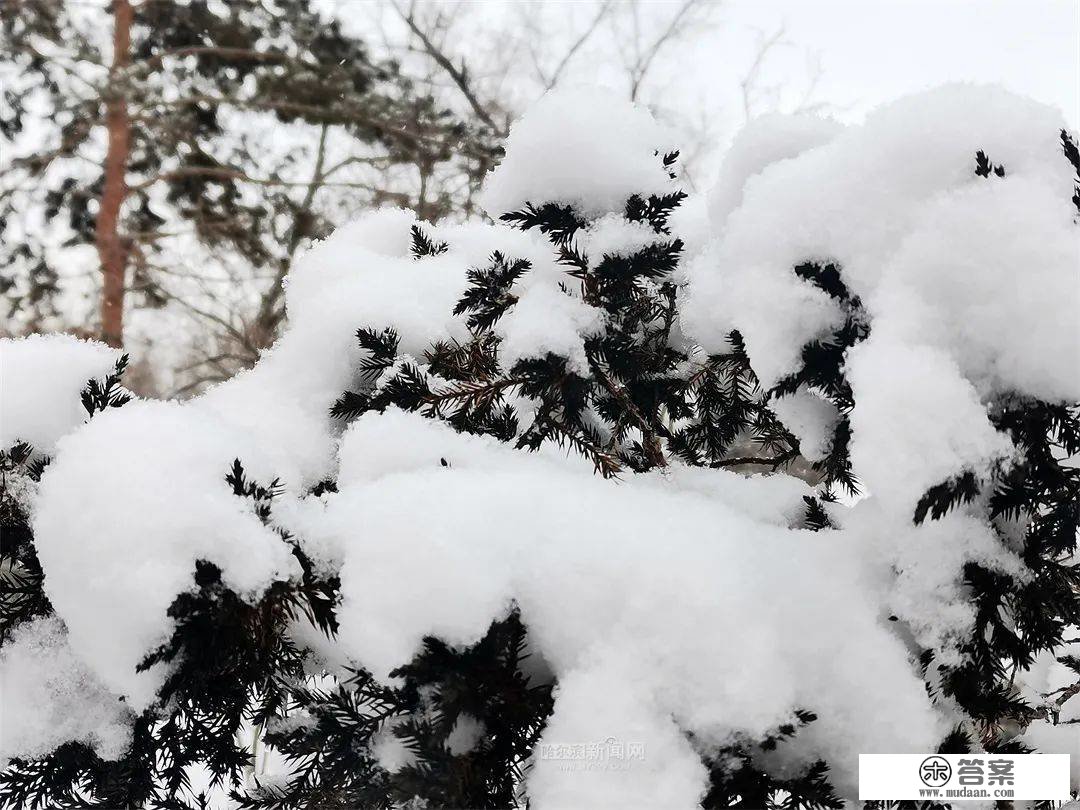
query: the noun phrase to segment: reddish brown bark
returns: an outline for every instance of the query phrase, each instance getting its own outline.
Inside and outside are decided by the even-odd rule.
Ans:
[[[123,338],[123,314],[126,270],[128,249],[119,227],[121,207],[127,194],[126,171],[130,148],[130,123],[127,105],[124,70],[130,63],[130,38],[133,13],[130,0],[112,0],[114,23],[114,50],[106,101],[106,124],[108,139],[102,190],[96,222],[95,238],[103,279],[101,307],[102,339],[111,346],[121,347]]]

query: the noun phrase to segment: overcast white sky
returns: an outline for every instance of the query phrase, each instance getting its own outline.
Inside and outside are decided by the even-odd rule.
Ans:
[[[709,24],[663,51],[655,64],[642,100],[673,115],[663,116],[709,133],[702,166],[713,164],[744,119],[739,85],[763,40],[783,27],[783,46],[771,50],[757,82],[761,95],[755,113],[776,109],[789,111],[801,101],[815,56],[822,72],[813,99],[827,104],[825,112],[848,122],[859,121],[870,108],[907,94],[952,81],[994,82],[1060,108],[1073,129],[1080,128],[1080,0],[708,0],[716,5]],[[528,50],[538,47],[559,55],[566,51],[568,32],[578,31],[595,13],[595,4],[574,0],[419,0],[419,5],[435,4],[466,13],[449,44],[453,57],[482,68],[485,49],[512,48],[519,73],[500,74],[511,91],[530,72]],[[601,28],[565,69],[564,81],[606,84],[625,93],[626,77],[611,30]],[[317,0],[331,7],[360,35],[371,34],[374,0]],[[683,0],[643,0],[645,23],[661,29]],[[520,23],[526,3],[547,20],[544,41],[507,41],[507,36],[530,36]]]
[[[922,88],[953,80],[993,81],[1061,108],[1074,128],[1080,123],[1080,0],[730,0],[727,17],[736,30],[726,30],[724,37],[745,35],[752,26],[769,31],[785,20],[788,40],[820,52],[824,68],[820,97],[839,103],[854,103],[851,113],[856,115],[870,106]]]
[[[798,84],[807,48],[820,55],[823,71],[818,97],[840,106],[835,112],[841,118],[857,118],[870,107],[907,93],[952,80],[994,81],[1061,108],[1074,128],[1080,128],[1080,0],[707,0],[719,6],[718,25],[689,44],[680,42],[678,59],[667,52],[661,62],[670,76],[673,91],[688,103],[730,104],[732,85],[751,62],[758,33],[770,34],[783,24],[790,47],[771,58],[764,77],[779,84]],[[523,3],[535,3],[568,16],[581,9],[579,0],[417,0],[421,4],[469,5],[475,19],[501,17]],[[370,36],[372,0],[311,0],[321,6],[333,9],[361,36]],[[666,5],[674,9],[683,0],[641,0],[663,18]],[[474,30],[475,38],[460,49],[467,58],[480,44],[484,33]],[[77,5],[96,6],[107,0],[84,0]],[[797,92],[797,87],[786,87],[785,92]]]

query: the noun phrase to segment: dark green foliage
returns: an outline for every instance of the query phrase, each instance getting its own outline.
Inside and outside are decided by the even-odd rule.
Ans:
[[[267,726],[266,741],[291,757],[295,768],[291,780],[285,786],[259,786],[247,793],[233,791],[232,797],[243,808],[312,808],[388,808],[393,806],[388,774],[377,763],[367,748],[373,736],[391,720],[412,711],[418,705],[419,697],[410,687],[399,689],[379,685],[366,673],[359,671],[335,687],[319,688],[300,684],[291,691],[291,709],[306,720],[297,727],[271,724]]]
[[[819,531],[830,528],[834,528],[832,521],[824,507],[822,502],[835,502],[835,497],[830,493],[826,491],[818,497],[804,496],[803,500],[806,505],[803,522],[805,527],[813,531]]]
[[[820,759],[799,775],[791,778],[776,778],[754,765],[750,756],[742,752],[732,752],[732,756],[738,764],[728,762],[723,770],[713,769],[710,773],[712,785],[702,804],[703,808],[737,808],[741,810],[785,810],[797,808],[801,810],[836,810],[844,806],[843,801],[838,797],[828,781],[828,766]]]
[[[461,652],[434,638],[428,638],[416,660],[394,673],[421,692],[431,695],[422,717],[415,713],[393,731],[418,758],[416,764],[408,765],[393,775],[393,791],[401,801],[417,795],[437,807],[510,807],[516,804],[526,768],[526,762],[538,740],[553,705],[551,682],[534,683],[521,669],[528,657],[526,631],[516,610],[504,620],[493,623],[485,637],[474,646]],[[482,724],[479,739],[471,750],[454,753],[446,745],[458,721],[472,718]]]
[[[732,334],[732,352],[705,358],[692,357],[672,336],[678,313],[679,288],[671,279],[683,252],[682,241],[669,235],[667,220],[686,195],[676,190],[669,194],[629,198],[622,213],[628,221],[647,223],[657,236],[656,241],[628,255],[586,256],[574,238],[589,223],[571,207],[554,203],[530,204],[501,218],[524,229],[536,229],[549,237],[555,257],[567,268],[563,290],[604,313],[605,328],[584,341],[588,373],[570,367],[568,358],[552,355],[524,358],[506,369],[499,361],[499,341],[492,328],[517,302],[516,285],[532,268],[528,261],[494,253],[488,266],[469,269],[467,289],[453,311],[468,324],[473,337],[464,344],[432,343],[424,368],[404,361],[388,379],[344,394],[332,409],[333,416],[347,418],[393,406],[449,421],[458,430],[496,436],[523,449],[536,449],[548,441],[586,456],[601,474],[614,477],[624,470],[643,471],[667,465],[670,454],[692,463],[727,467],[753,462],[777,468],[798,456],[797,442],[770,413],[737,333]],[[384,371],[395,364],[389,349],[366,344],[361,341],[368,354],[364,364]],[[510,393],[529,397],[538,404],[530,423],[523,423],[506,398]],[[749,460],[729,457],[731,448],[740,440],[752,441],[763,454]],[[676,157],[668,154],[665,165],[670,167]]]
[[[554,244],[561,246],[567,245],[578,230],[586,227],[587,223],[576,214],[572,207],[551,203],[545,203],[538,208],[529,203],[521,211],[504,213],[500,219],[524,230],[537,228],[551,239]]]
[[[757,378],[750,367],[742,337],[736,330],[728,336],[731,352],[711,356],[686,381],[685,391],[686,401],[682,407],[675,406],[674,412],[688,420],[686,424],[673,432],[670,444],[673,453],[691,465],[727,466],[729,449],[748,427],[766,418],[762,395]]]
[[[868,337],[870,328],[867,316],[858,296],[852,295],[843,281],[840,267],[833,263],[808,262],[795,266],[794,271],[797,276],[828,294],[844,313],[844,320],[841,326],[826,338],[812,341],[803,347],[800,368],[780,381],[771,392],[772,396],[790,395],[804,388],[813,391],[835,405],[841,415],[834,428],[830,450],[827,456],[814,464],[827,489],[839,485],[852,494],[859,494],[859,483],[851,468],[848,447],[851,436],[851,429],[848,415],[855,403],[844,371],[845,355],[848,350]]]
[[[0,805],[54,807],[129,807],[180,808],[199,807],[203,800],[190,794],[187,767],[197,763],[209,768],[216,786],[234,784],[252,761],[252,751],[237,744],[237,734],[246,724],[260,727],[290,706],[294,689],[305,682],[305,652],[295,647],[286,631],[289,624],[302,614],[329,633],[337,629],[332,613],[336,595],[337,580],[321,581],[287,534],[280,533],[300,562],[304,573],[298,581],[274,583],[255,604],[244,600],[223,584],[218,567],[202,560],[196,564],[192,590],[177,597],[168,612],[176,624],[171,639],[144,658],[140,670],[167,662],[171,667],[154,705],[135,720],[132,746],[118,762],[105,762],[83,744],[66,744],[41,761],[16,760],[0,777]],[[264,522],[270,521],[272,501],[280,492],[276,481],[264,486],[247,478],[238,459],[224,478],[238,497],[250,501],[254,513]]]
[[[120,381],[128,365],[128,355],[124,354],[116,363],[113,373],[107,375],[101,383],[95,379],[90,380],[81,395],[81,402],[89,417],[108,409],[122,406],[131,400],[131,396],[121,388]]]
[[[687,196],[683,191],[675,191],[667,194],[645,198],[635,195],[627,201],[625,215],[628,220],[636,222],[646,221],[659,233],[669,233],[667,226],[669,215]],[[667,156],[675,160],[678,156],[677,152]],[[665,157],[665,166],[671,166],[670,162]]]
[[[418,259],[432,255],[438,255],[447,251],[447,246],[445,243],[432,241],[423,230],[417,225],[411,226],[411,246],[410,250],[414,258]]]
[[[979,494],[979,483],[975,475],[969,471],[947,481],[932,487],[922,496],[916,507],[913,519],[916,524],[921,524],[929,513],[932,519],[937,520],[957,506],[970,502]]]
[[[223,585],[219,569],[201,560],[196,566],[194,581],[197,590],[179,596],[168,611],[176,626],[171,640],[145,658],[140,668],[171,661],[174,665],[159,693],[162,702],[173,706],[169,721],[188,735],[181,750],[184,761],[203,762],[226,784],[237,782],[243,768],[251,763],[251,753],[233,741],[247,719],[260,724],[280,710],[287,700],[286,684],[303,678],[302,653],[289,642],[284,630],[297,613],[296,596],[285,583],[276,583],[255,605],[249,604]]]
[[[509,308],[517,302],[517,298],[509,290],[519,278],[532,267],[527,260],[508,261],[499,251],[492,253],[490,266],[486,268],[473,268],[468,271],[467,276],[470,286],[453,311],[456,316],[468,313],[467,323],[473,331],[489,330]]]
[[[913,516],[914,523],[939,519],[962,506],[984,517],[1008,546],[1012,535],[1022,536],[1022,557],[1028,576],[1017,578],[970,562],[964,567],[965,580],[977,618],[972,636],[963,646],[964,662],[957,667],[937,666],[935,674],[943,694],[955,700],[970,716],[977,719],[984,746],[1002,745],[1001,724],[1009,720],[1025,724],[1040,715],[1040,709],[1027,704],[1011,686],[1016,673],[1027,669],[1039,653],[1060,649],[1066,628],[1080,623],[1080,566],[1067,560],[1076,552],[1080,528],[1080,470],[1062,460],[1080,453],[1080,406],[1015,396],[1002,396],[988,409],[992,425],[1011,439],[1020,454],[1016,464],[1002,463],[985,481],[970,471],[930,488],[919,501]],[[1062,139],[1067,157],[1071,142],[1063,132]],[[929,668],[934,656],[928,650],[923,663]],[[980,151],[979,165],[990,165]]]
[[[393,673],[402,684],[394,687],[381,686],[361,670],[334,688],[321,689],[301,685],[292,690],[293,710],[301,712],[304,723],[268,727],[267,741],[292,758],[297,768],[286,786],[261,787],[245,795],[233,793],[243,808],[390,808],[419,797],[433,807],[515,807],[531,750],[538,740],[552,705],[551,682],[535,683],[521,671],[526,657],[526,631],[516,610],[505,619],[493,623],[485,636],[472,647],[457,651],[436,638],[425,638],[423,649],[411,663]],[[417,759],[392,774],[379,767],[369,746],[375,734],[392,733]],[[450,751],[449,737],[461,719],[478,723],[476,743],[467,751]]]
[[[719,810],[723,808],[744,808],[748,810],[783,810],[798,808],[802,810],[838,810],[845,805],[833,790],[828,780],[828,765],[821,761],[815,762],[797,776],[779,779],[768,774],[760,765],[760,757],[767,752],[774,750],[780,742],[795,735],[799,729],[817,720],[815,713],[797,709],[793,722],[783,724],[758,743],[745,741],[723,748],[707,763],[710,768],[710,788],[702,803],[704,810]]]
[[[979,150],[976,154],[976,164],[975,175],[981,177],[989,177],[992,173],[998,177],[1005,177],[1005,168],[1001,165],[994,165],[983,151]]]
[[[0,451],[0,645],[5,642],[14,628],[24,622],[51,612],[51,607],[42,589],[43,575],[33,543],[33,538],[25,502],[18,491],[39,480],[47,459],[34,460],[31,446],[20,441],[6,451]]]
[[[1060,134],[1064,155],[1073,168],[1076,176],[1076,183],[1072,200],[1079,214],[1080,212],[1080,151],[1076,143],[1066,130],[1063,129]]]
[[[953,810],[955,805],[945,804],[929,801],[901,800],[903,801],[869,801],[864,804],[865,810]],[[971,740],[964,728],[957,727],[950,732],[938,747],[935,753],[940,754],[954,754],[969,753],[973,750]]]

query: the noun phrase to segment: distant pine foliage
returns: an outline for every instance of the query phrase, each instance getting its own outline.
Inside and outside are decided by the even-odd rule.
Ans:
[[[124,101],[126,134],[121,155],[125,202],[114,229],[125,245],[126,308],[162,308],[177,299],[194,304],[182,280],[192,272],[188,262],[172,263],[173,257],[195,248],[224,257],[260,291],[256,308],[244,313],[248,332],[224,331],[236,339],[240,367],[255,363],[260,349],[272,344],[285,313],[279,283],[304,240],[324,238],[338,222],[333,195],[344,186],[355,203],[414,205],[430,219],[472,211],[471,193],[501,154],[496,133],[486,124],[473,125],[443,107],[412,75],[308,0],[248,0],[130,3],[129,63],[122,80],[100,81],[111,70],[111,33],[117,18],[111,3],[88,4],[58,0],[5,1],[0,30],[0,61],[6,72],[0,128],[8,158],[0,167],[5,189],[0,206],[0,308],[13,331],[38,331],[62,315],[63,247],[97,244],[103,187],[108,186],[104,144],[97,136],[111,123],[107,113],[112,99]],[[261,134],[248,131],[254,114],[288,126],[299,137],[268,150]],[[397,178],[397,172],[414,167],[422,173],[418,190]],[[28,215],[55,233],[48,239],[18,223]],[[179,235],[187,240],[183,252],[175,248]],[[216,313],[206,326],[220,326]]]
[[[226,587],[216,566],[202,561],[192,573],[193,587],[171,605],[176,632],[142,666],[168,661],[172,668],[155,706],[137,719],[132,747],[120,761],[106,763],[85,745],[69,742],[39,761],[16,760],[0,777],[0,804],[15,807],[113,807],[204,808],[206,797],[190,796],[187,765],[204,764],[242,808],[526,807],[525,775],[553,704],[554,681],[531,663],[526,616],[513,609],[473,646],[460,650],[430,636],[417,656],[397,669],[394,686],[382,685],[361,669],[340,680],[312,671],[310,656],[289,640],[288,625],[302,615],[332,639],[340,582],[317,568],[288,533],[279,532],[304,571],[298,581],[278,582],[252,604]],[[656,240],[630,255],[586,256],[575,238],[591,224],[569,207],[544,201],[503,216],[506,222],[545,234],[565,270],[564,290],[605,313],[603,327],[585,340],[586,369],[572,368],[568,358],[553,354],[503,364],[496,325],[517,303],[516,288],[533,269],[526,260],[493,251],[487,264],[469,271],[469,286],[453,311],[466,319],[471,334],[465,342],[433,341],[420,362],[402,355],[398,334],[358,324],[357,340],[365,353],[357,389],[343,394],[331,413],[343,421],[393,406],[445,421],[459,431],[492,437],[526,451],[551,443],[582,455],[604,477],[627,476],[676,464],[750,471],[778,471],[800,457],[799,442],[770,409],[770,401],[808,389],[829,400],[840,412],[827,456],[815,464],[819,493],[807,497],[803,527],[824,533],[834,529],[829,510],[839,491],[859,492],[848,452],[853,395],[844,373],[844,351],[867,338],[871,327],[862,302],[848,290],[838,262],[807,261],[791,271],[829,295],[847,315],[837,332],[803,347],[800,367],[771,390],[762,390],[737,331],[724,354],[704,355],[677,336],[681,288],[674,277],[684,250],[667,225],[683,193],[627,199],[622,216],[651,228]],[[1011,683],[1039,652],[1061,648],[1065,627],[1080,624],[1080,572],[1067,559],[1076,552],[1080,515],[1080,471],[1060,460],[1080,452],[1080,407],[1007,396],[992,408],[993,425],[1012,439],[1023,458],[984,480],[970,471],[928,489],[912,516],[913,523],[939,519],[958,507],[981,509],[996,527],[1008,520],[1023,526],[1024,578],[969,563],[964,573],[978,620],[958,665],[937,664],[929,650],[922,657],[928,691],[963,708],[986,751],[1018,751],[1001,730],[1004,723],[1024,723],[1047,709],[1025,704]],[[808,705],[764,739],[738,741],[705,757],[711,781],[703,807],[841,808],[826,762],[814,762],[800,773],[770,774],[761,756],[818,719]],[[50,612],[26,511],[14,497],[15,479],[38,480],[44,463],[24,444],[1,453],[0,644],[18,624]],[[280,485],[250,480],[241,460],[222,459],[222,476],[240,501],[265,523],[271,520]],[[245,779],[255,752],[237,741],[243,728],[253,728],[292,764],[288,780]],[[105,381],[89,381],[82,398],[89,416],[127,401],[119,383],[123,360]],[[389,737],[416,757],[413,763],[391,773],[379,764],[376,748]],[[412,255],[422,262],[447,250],[417,226],[412,231]],[[457,752],[449,740],[464,720],[475,722],[477,745]],[[964,752],[977,742],[962,727],[941,741],[941,752]],[[1007,172],[979,150],[974,173],[992,183]],[[1080,156],[1064,133],[1063,148],[1080,175]],[[515,406],[514,394],[529,397],[536,406],[528,415]],[[325,480],[314,494],[333,499],[337,485]],[[1064,656],[1061,660],[1080,674],[1080,662]]]

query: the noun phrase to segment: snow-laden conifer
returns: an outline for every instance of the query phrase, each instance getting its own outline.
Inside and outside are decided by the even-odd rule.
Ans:
[[[493,221],[432,225],[401,211],[380,211],[347,226],[297,260],[286,289],[290,328],[254,369],[184,404],[128,400],[109,353],[57,341],[55,359],[34,359],[41,343],[5,341],[1,664],[7,700],[40,709],[6,712],[0,797],[13,805],[202,807],[204,785],[244,807],[530,806],[535,807],[838,807],[855,797],[859,752],[1077,752],[1080,604],[1076,554],[1080,429],[1076,331],[1080,155],[1055,112],[990,87],[947,87],[882,108],[857,127],[788,120],[752,126],[733,148],[707,203],[680,187],[677,152],[647,114],[591,90],[559,93],[517,124],[483,198]],[[63,384],[19,371],[40,362],[64,377]]]

